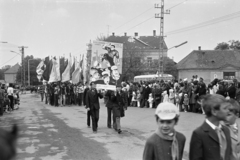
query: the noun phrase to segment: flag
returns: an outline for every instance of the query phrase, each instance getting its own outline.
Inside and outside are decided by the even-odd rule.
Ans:
[[[62,82],[65,82],[70,80],[70,76],[71,62],[71,56],[70,54],[68,61],[67,62],[67,66],[62,74]]]
[[[75,58],[74,56],[72,67],[71,65],[70,74],[70,79],[72,79],[72,75],[75,70]]]
[[[72,83],[75,84],[79,83],[80,81],[80,66],[79,62],[76,61],[75,65],[76,64],[75,68],[76,66],[76,68],[72,74]]]
[[[44,62],[45,66],[44,71],[42,76],[44,80],[49,81],[49,79],[52,67],[52,62],[49,57],[49,56],[45,58]]]
[[[84,71],[83,73],[84,69],[83,71],[84,66],[83,61],[84,63],[84,53],[82,56],[79,64],[80,68],[80,81],[84,82],[82,81],[84,81]]]
[[[60,60],[55,57],[52,59],[53,66],[52,64],[52,70],[50,75],[49,82],[56,82],[60,81]]]
[[[38,76],[42,77],[43,71],[44,73],[44,67],[45,69],[44,64],[45,66],[43,59],[39,64],[36,69],[36,72]]]

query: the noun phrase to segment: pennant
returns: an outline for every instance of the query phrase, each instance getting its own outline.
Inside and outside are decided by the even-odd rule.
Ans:
[[[70,79],[72,79],[72,75],[75,70],[75,58],[74,56],[72,67],[71,65],[70,74]]]
[[[70,54],[68,61],[67,62],[67,66],[62,74],[62,82],[65,82],[70,80],[70,76],[71,62],[71,56]]]
[[[45,66],[43,59],[39,64],[36,69],[36,72],[38,76],[42,77],[43,71],[44,73],[44,67],[45,69],[44,64]]]
[[[52,70],[50,75],[49,82],[57,82],[61,80],[60,77],[60,60],[55,57],[54,57],[52,61],[53,65],[52,66]]]
[[[51,61],[49,57],[50,56],[46,57],[44,61],[45,67],[44,71],[42,76],[44,80],[49,81],[50,74],[52,69],[52,59]]]

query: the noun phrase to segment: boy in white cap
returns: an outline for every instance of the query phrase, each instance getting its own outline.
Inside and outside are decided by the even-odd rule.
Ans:
[[[153,135],[147,139],[147,141],[145,145],[143,156],[143,160],[181,160],[183,155],[184,148],[186,139],[184,135],[181,133],[177,132],[174,128],[177,123],[179,119],[179,111],[175,105],[171,103],[167,102],[166,102],[159,104],[155,112],[155,115],[157,123],[157,129]]]

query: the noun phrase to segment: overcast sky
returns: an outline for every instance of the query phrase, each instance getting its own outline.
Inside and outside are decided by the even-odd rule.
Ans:
[[[23,45],[28,47],[25,51],[26,55],[32,55],[35,57],[43,58],[49,55],[58,55],[62,56],[71,53],[76,56],[86,52],[86,44],[91,40],[95,40],[97,36],[110,34],[114,31],[116,35],[124,35],[124,31],[129,35],[134,35],[134,32],[138,32],[139,36],[152,35],[153,30],[157,30],[159,36],[160,20],[153,17],[155,13],[159,13],[161,9],[155,9],[154,4],[162,1],[146,0],[0,0],[0,41],[9,43],[0,43],[0,68],[4,65],[8,64],[12,65],[18,62],[20,63],[21,57],[11,51],[20,52],[17,46]],[[230,40],[240,40],[240,0],[165,0],[165,10],[171,7],[171,14],[165,15],[164,32],[167,36],[165,39],[167,46],[170,48],[183,42],[188,40],[188,43],[180,47],[169,50],[167,54],[177,62],[178,62],[191,52],[201,46],[202,50],[212,50],[219,42],[226,42]],[[206,26],[191,30],[186,30],[173,34],[169,34],[177,30],[204,22],[211,21]],[[217,23],[213,24],[213,19],[225,16],[225,19],[221,19]]]

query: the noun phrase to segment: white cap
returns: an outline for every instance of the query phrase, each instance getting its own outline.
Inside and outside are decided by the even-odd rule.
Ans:
[[[103,70],[102,75],[108,75],[109,76],[110,75],[109,71],[104,71]]]
[[[188,81],[188,79],[186,78],[184,79],[182,80],[184,81]]]
[[[177,107],[172,103],[166,102],[162,103],[160,103],[157,108],[155,112],[156,115],[162,120],[170,120],[174,119],[178,114],[179,116],[179,111]]]
[[[118,69],[118,67],[114,65],[114,66],[111,67],[111,71],[112,70]]]

